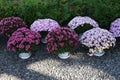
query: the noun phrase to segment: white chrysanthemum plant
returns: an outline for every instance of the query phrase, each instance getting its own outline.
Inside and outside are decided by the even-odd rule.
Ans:
[[[42,37],[41,41],[43,42],[41,43],[46,43],[45,38],[48,33],[49,32],[53,29],[59,27],[60,27],[60,26],[57,21],[54,20],[49,18],[45,18],[47,19],[39,19],[35,21],[31,24],[30,28],[32,31],[39,32],[40,33]]]
[[[94,56],[92,55],[97,56],[101,56],[106,52],[103,50],[108,49],[111,47],[114,47],[115,45],[116,40],[112,33],[111,33],[107,30],[99,28],[94,28],[92,29],[91,29],[87,31],[84,33],[83,34],[81,38],[82,39],[78,39],[81,41],[81,45],[82,44],[89,48],[89,56]]]
[[[93,19],[87,16],[81,17],[83,16],[77,16],[73,18],[68,24],[68,25],[70,28],[75,30],[77,34],[78,32],[79,36],[80,38],[82,34],[86,31],[93,28],[99,27],[98,23]]]

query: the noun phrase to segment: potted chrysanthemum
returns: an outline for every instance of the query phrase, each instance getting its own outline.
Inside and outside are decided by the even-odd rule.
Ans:
[[[111,33],[108,31],[104,29],[98,28],[94,28],[90,30],[89,30],[84,33],[83,34],[80,40],[81,41],[81,45],[82,44],[89,48],[89,55],[91,56],[95,55],[96,56],[100,56],[104,55],[105,51],[103,50],[108,49],[111,47],[115,46],[115,44],[116,40],[112,34],[113,33]]]
[[[80,39],[82,35],[85,31],[86,31],[93,28],[99,27],[98,23],[93,19],[87,16],[81,17],[83,16],[77,16],[75,17],[71,20],[70,21],[68,24],[68,26],[72,29],[74,29],[79,36]]]
[[[116,20],[112,22],[110,26],[110,30],[109,30],[113,35],[116,39],[117,40],[117,44],[120,44],[120,18],[117,18]]]
[[[48,18],[49,19],[39,19],[33,22],[31,26],[30,27],[31,30],[37,32],[39,32],[40,33],[42,37],[41,41],[42,43],[46,43],[45,38],[48,33],[48,32],[57,27],[59,27],[61,26],[57,23],[58,22],[52,19]]]
[[[7,35],[5,36],[10,37],[14,31],[16,31],[18,28],[27,27],[26,23],[20,18],[18,17],[6,17],[8,18],[3,18],[0,22],[0,29],[1,33]]]
[[[7,48],[12,51],[16,51],[14,52],[18,53],[20,58],[25,59],[29,58],[31,55],[31,51],[32,51],[36,50],[38,45],[40,42],[41,35],[38,33],[30,30],[26,28],[20,28],[16,30],[9,39],[7,43]]]
[[[62,28],[58,27],[60,28],[56,28],[49,32],[47,36],[46,35],[47,48],[48,52],[58,54],[58,55],[61,59],[65,59],[69,57],[69,52],[75,49],[79,42],[78,37],[78,36],[75,31],[69,28],[61,27]]]

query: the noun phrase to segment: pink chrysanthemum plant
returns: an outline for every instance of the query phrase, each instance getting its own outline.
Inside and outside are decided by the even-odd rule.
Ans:
[[[6,17],[8,18],[3,18],[0,22],[0,30],[1,34],[4,34],[8,37],[10,37],[14,31],[16,31],[18,28],[27,27],[26,23],[20,18],[18,17]]]
[[[113,34],[108,31],[104,29],[98,28],[94,28],[92,29],[91,29],[87,31],[84,33],[83,34],[80,40],[81,41],[81,45],[82,44],[89,48],[89,55],[92,56],[96,54],[96,52],[102,52],[106,49],[109,49],[110,47],[114,47],[115,45],[116,40],[114,36],[112,35]],[[99,54],[98,56],[100,56]]]
[[[52,19],[48,18],[49,19],[39,19],[35,21],[31,24],[30,28],[32,31],[39,32],[41,34],[42,38],[42,42],[45,43],[46,43],[44,40],[49,31],[50,31],[55,28],[57,27],[61,27],[60,26],[57,21],[56,21]]]
[[[57,54],[61,54],[67,52],[69,52],[75,49],[77,46],[79,42],[77,33],[73,30],[69,28],[63,27],[58,27],[60,28],[56,28],[49,32],[47,36],[46,35],[47,48],[48,52]]]
[[[81,17],[83,16],[77,16],[73,18],[68,24],[68,25],[70,28],[75,30],[77,34],[78,33],[79,35],[83,35],[81,34],[88,30],[94,28],[99,27],[98,23],[94,20],[91,18],[87,16]]]
[[[17,53],[28,53],[32,51],[36,50],[40,42],[41,36],[39,33],[32,31],[26,28],[20,28],[16,30],[9,39],[7,43],[7,47],[8,49]]]

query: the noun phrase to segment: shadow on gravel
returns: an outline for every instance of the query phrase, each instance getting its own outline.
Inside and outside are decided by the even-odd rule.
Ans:
[[[14,55],[16,54],[8,51],[7,51],[6,47],[6,43],[8,39],[4,36],[0,36],[0,76],[3,74],[11,75],[21,79],[22,80],[57,80],[56,78],[46,75],[43,74],[35,71],[33,70],[28,70],[26,67],[27,65],[37,61],[39,60],[39,57],[36,57],[34,60],[34,57],[27,60],[23,60],[19,59],[17,55]],[[6,78],[4,79],[6,80]]]
[[[45,44],[41,44],[39,48],[39,51],[35,52],[35,53],[32,57],[27,60],[23,60],[19,59],[17,55],[15,55],[15,53],[7,51],[6,49],[6,45],[7,39],[4,40],[3,37],[0,37],[0,43],[1,41],[0,46],[1,46],[0,49],[0,75],[5,73],[11,75],[15,76],[23,80],[57,80],[54,77],[48,76],[41,73],[36,72],[32,70],[28,70],[26,67],[26,66],[35,62],[40,61],[47,59],[51,59],[56,60],[62,62],[61,66],[66,66],[79,65],[83,66],[82,65],[88,66],[88,65],[93,67],[94,68],[101,70],[104,72],[106,72],[110,75],[115,77],[116,80],[120,80],[120,54],[119,54],[120,52],[117,46],[116,49],[115,47],[114,51],[110,51],[106,52],[106,54],[102,57],[90,57],[86,54],[87,52],[86,50],[82,49],[82,47],[80,47],[80,49],[76,50],[79,52],[71,53],[72,56],[69,58],[65,60],[62,60],[57,57],[55,56],[57,55],[50,54],[46,51],[45,46]]]
[[[85,65],[86,66],[90,66],[94,68],[109,74],[109,75],[114,77],[115,79],[116,80],[120,80],[120,45],[118,48],[118,44],[114,49],[108,51],[107,50],[105,55],[101,57],[97,57],[93,56],[91,57],[87,55],[88,50],[87,52],[86,49],[85,49],[81,47],[79,47],[81,48],[77,50],[78,52],[72,54],[71,58],[70,58],[66,60],[61,60],[65,63],[64,64],[60,66],[65,66],[67,65],[65,64],[70,64],[66,66],[68,66],[77,65],[81,65],[81,66]],[[73,55],[77,55],[77,57],[75,56]],[[104,75],[103,76],[104,78]]]

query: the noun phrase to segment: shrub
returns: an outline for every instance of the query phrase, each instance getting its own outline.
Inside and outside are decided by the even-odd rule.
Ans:
[[[79,40],[78,42],[78,36],[75,32],[75,31],[69,28],[61,27],[62,28],[56,28],[51,31],[51,33],[50,31],[46,37],[47,46],[47,50],[50,52],[57,53],[59,54],[60,53],[71,51],[74,49],[75,49],[75,48],[78,44]]]
[[[24,52],[29,52],[34,50],[38,47],[37,46],[40,42],[41,35],[40,34],[30,30],[26,28],[19,28],[18,30],[17,28],[17,32],[16,30],[9,39],[7,43],[7,48],[12,51],[14,51],[19,53]]]
[[[19,15],[21,11],[20,10],[19,12],[20,8],[21,1],[15,0],[0,0],[0,12],[1,10],[0,15],[0,20],[1,20],[6,17],[13,16],[21,16]]]
[[[109,29],[109,26],[111,22],[115,19],[120,16],[119,12],[120,14],[120,7],[119,9],[120,5],[119,6],[120,2],[120,1],[116,0],[118,1],[114,0],[91,0],[93,1],[88,0],[86,1],[89,7],[90,8],[86,11],[89,12],[91,8],[92,10],[92,14],[90,16],[96,20],[97,20],[101,28],[104,28]],[[88,3],[92,2],[91,3],[91,4]]]
[[[97,21],[98,21],[99,25],[103,28],[109,29],[109,26],[111,22],[115,19],[120,16],[120,4],[119,6],[120,2],[119,0],[115,1],[117,0],[18,0],[0,0],[0,19],[5,18],[3,17],[14,16],[18,16],[22,18],[28,25],[31,25],[34,20],[41,18],[51,18],[57,21],[61,24],[63,25],[67,25],[67,24],[73,17],[78,16],[89,16]]]
[[[10,37],[14,31],[15,31],[19,28],[23,27],[27,27],[26,23],[20,18],[18,17],[6,17],[8,18],[3,18],[0,22],[0,29],[1,33],[5,34],[6,36]]]
[[[95,51],[100,51],[105,49],[109,49],[110,47],[115,46],[116,39],[113,37],[112,33],[111,33],[108,31],[104,29],[96,28],[92,28],[94,29],[89,30],[84,33],[83,34],[80,40],[82,44],[88,47],[89,49],[89,53],[93,54]]]
[[[42,18],[40,19],[47,18],[51,18],[60,22],[58,23],[62,23],[61,24],[65,22],[70,16],[70,14],[68,8],[68,4],[66,3],[62,3],[61,1],[57,0],[43,0],[45,1],[41,0],[24,0],[23,3],[22,5],[21,3],[21,11],[22,9],[21,13],[21,17],[30,25],[31,23],[37,19],[38,19]]]

